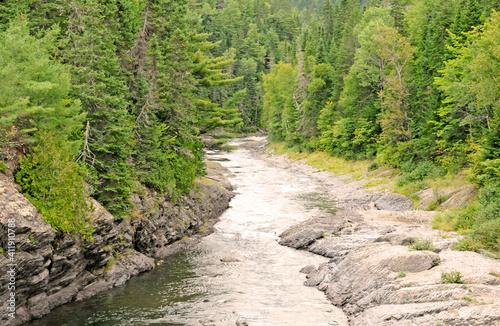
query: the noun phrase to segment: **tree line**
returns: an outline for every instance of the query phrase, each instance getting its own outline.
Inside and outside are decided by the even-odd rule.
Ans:
[[[400,168],[405,174],[418,169],[422,174],[467,172],[478,185],[484,188],[484,198],[498,198],[500,178],[500,113],[499,104],[500,4],[493,0],[309,0],[127,0],[7,1],[0,5],[0,147],[25,152],[17,178],[24,192],[47,218],[62,231],[84,230],[89,195],[95,198],[117,218],[127,217],[132,207],[131,198],[141,184],[174,199],[190,190],[195,178],[203,173],[201,134],[227,132],[244,133],[267,129],[271,141],[278,141],[298,150],[323,151],[348,159],[373,159],[375,164]],[[490,216],[500,216],[500,208],[486,203],[492,210]]]
[[[214,89],[207,95],[213,101],[223,103],[239,90],[247,90],[239,111],[244,125],[266,128],[271,141],[284,142],[286,146],[301,151],[322,151],[348,159],[370,159],[374,161],[373,167],[385,165],[401,169],[404,176],[418,173],[420,179],[433,175],[464,174],[480,187],[480,207],[469,214],[467,225],[483,225],[483,230],[497,236],[487,236],[494,244],[500,233],[500,205],[497,199],[500,195],[500,60],[500,3],[492,0],[376,0],[368,1],[348,0],[322,1],[204,0],[204,29],[213,41],[222,42],[214,54],[235,58],[235,63],[226,71],[234,76],[242,76],[243,80],[231,85]]]
[[[238,81],[222,71],[234,60],[213,56],[209,51],[218,46],[206,39],[210,36],[202,31],[202,18],[196,1],[178,0],[114,0],[110,1],[88,0],[48,1],[17,0],[0,2],[0,146],[3,152],[13,150],[23,154],[16,177],[22,191],[57,230],[89,237],[92,231],[89,213],[92,209],[89,199],[93,197],[118,219],[128,217],[133,206],[131,198],[142,185],[173,200],[190,191],[196,177],[204,173],[200,134],[240,120],[237,110],[238,97],[221,107],[206,100],[204,94],[216,85],[227,85]],[[6,165],[0,161],[0,169],[5,171]]]

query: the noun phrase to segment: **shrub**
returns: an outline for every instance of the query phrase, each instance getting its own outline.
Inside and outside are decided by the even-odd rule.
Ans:
[[[417,240],[410,245],[410,249],[420,251],[425,250],[429,251],[433,251],[433,252],[437,251],[437,247],[436,249],[432,244],[430,240]]]
[[[460,284],[464,283],[462,279],[462,276],[460,272],[458,271],[451,271],[449,272],[442,272],[441,275],[441,283],[446,284],[450,284],[455,283]]]
[[[403,177],[398,180],[398,186],[403,186],[410,183],[415,182],[422,181],[428,178],[435,178],[444,174],[441,169],[431,162],[424,161],[417,165],[413,163],[409,162],[402,165]]]
[[[444,230],[448,231],[467,232],[472,228],[478,217],[478,212],[480,208],[480,203],[475,202],[465,206],[461,208],[457,208],[444,213],[436,214],[432,221],[432,227],[436,229],[438,228]]]
[[[0,161],[0,172],[4,172],[7,171],[8,168],[6,164],[2,161]]]
[[[33,149],[31,153],[20,161],[20,170],[16,175],[16,180],[22,187],[23,193],[40,212],[46,222],[53,226],[55,230],[81,236],[85,239],[91,240],[93,229],[88,214],[91,210],[90,199],[86,189],[84,177],[85,169],[73,161],[69,148],[69,144],[57,139],[53,133],[41,133],[40,144]]]
[[[380,166],[377,162],[373,162],[368,168],[369,173],[370,172],[378,169]]]

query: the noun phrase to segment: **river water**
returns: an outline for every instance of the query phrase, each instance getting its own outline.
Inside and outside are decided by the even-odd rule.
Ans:
[[[222,215],[214,233],[206,237],[192,250],[169,257],[165,263],[151,271],[133,278],[123,286],[106,292],[84,301],[71,303],[55,309],[50,315],[29,323],[30,326],[133,325],[192,326],[196,325],[234,325],[238,318],[245,319],[250,326],[268,326],[295,325],[299,326],[334,325],[347,325],[347,321],[341,310],[331,305],[321,291],[302,285],[306,277],[298,271],[306,265],[318,265],[327,260],[323,257],[281,246],[277,242],[280,232],[317,214],[325,214],[325,207],[331,207],[333,203],[317,202],[317,196],[321,183],[314,179],[290,170],[278,168],[265,161],[256,159],[248,149],[240,148],[231,152],[207,153],[208,159],[218,161],[233,173],[229,180],[237,189],[230,208]],[[232,143],[237,146],[246,141],[254,141],[260,138],[237,139]],[[239,261],[222,262],[228,258]]]

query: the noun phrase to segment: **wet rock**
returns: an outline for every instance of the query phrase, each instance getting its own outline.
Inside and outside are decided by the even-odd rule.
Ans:
[[[32,318],[39,318],[46,314],[50,313],[49,303],[47,299],[47,295],[45,293],[41,293],[41,294],[31,297],[30,298],[27,302],[28,309],[30,314]]]

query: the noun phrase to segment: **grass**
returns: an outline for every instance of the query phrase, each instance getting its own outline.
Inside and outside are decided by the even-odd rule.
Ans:
[[[460,233],[466,233],[470,228],[473,221],[471,219],[475,214],[479,207],[478,203],[472,203],[468,205],[460,208],[455,208],[449,211],[435,215],[434,219],[432,221],[432,227],[435,229],[439,229],[447,231],[456,231]]]
[[[106,273],[112,269],[116,262],[115,258],[113,256],[108,262],[104,270],[104,273]]]
[[[401,271],[401,272],[398,273],[398,278],[404,278],[406,276],[406,272]]]
[[[322,171],[326,171],[341,175],[351,174],[353,178],[360,178],[366,173],[371,162],[367,160],[359,161],[351,161],[341,158],[333,157],[324,152],[317,151],[311,152],[304,151],[300,152],[296,150],[288,148],[282,143],[273,143],[269,146],[275,154],[284,155],[288,155],[289,158],[295,161],[300,160],[305,160],[305,163],[309,165],[317,168]]]
[[[314,152],[302,151],[292,148],[287,148],[284,143],[271,143],[270,148],[274,154],[282,155],[286,155],[293,161],[303,160],[307,164],[316,168],[320,171],[326,171],[334,173],[338,175],[350,175],[349,181],[366,179],[368,181],[362,186],[366,189],[373,189],[379,191],[391,191],[406,196],[412,200],[418,208],[421,198],[416,194],[427,187],[434,191],[434,201],[427,210],[434,210],[439,208],[439,205],[448,199],[444,194],[457,190],[466,185],[470,185],[469,178],[466,172],[449,174],[444,174],[435,166],[431,164],[426,164],[418,165],[414,168],[410,169],[406,172],[402,170],[380,165],[373,161],[367,160],[359,160],[355,161],[337,157],[333,157],[325,152],[317,151]]]

